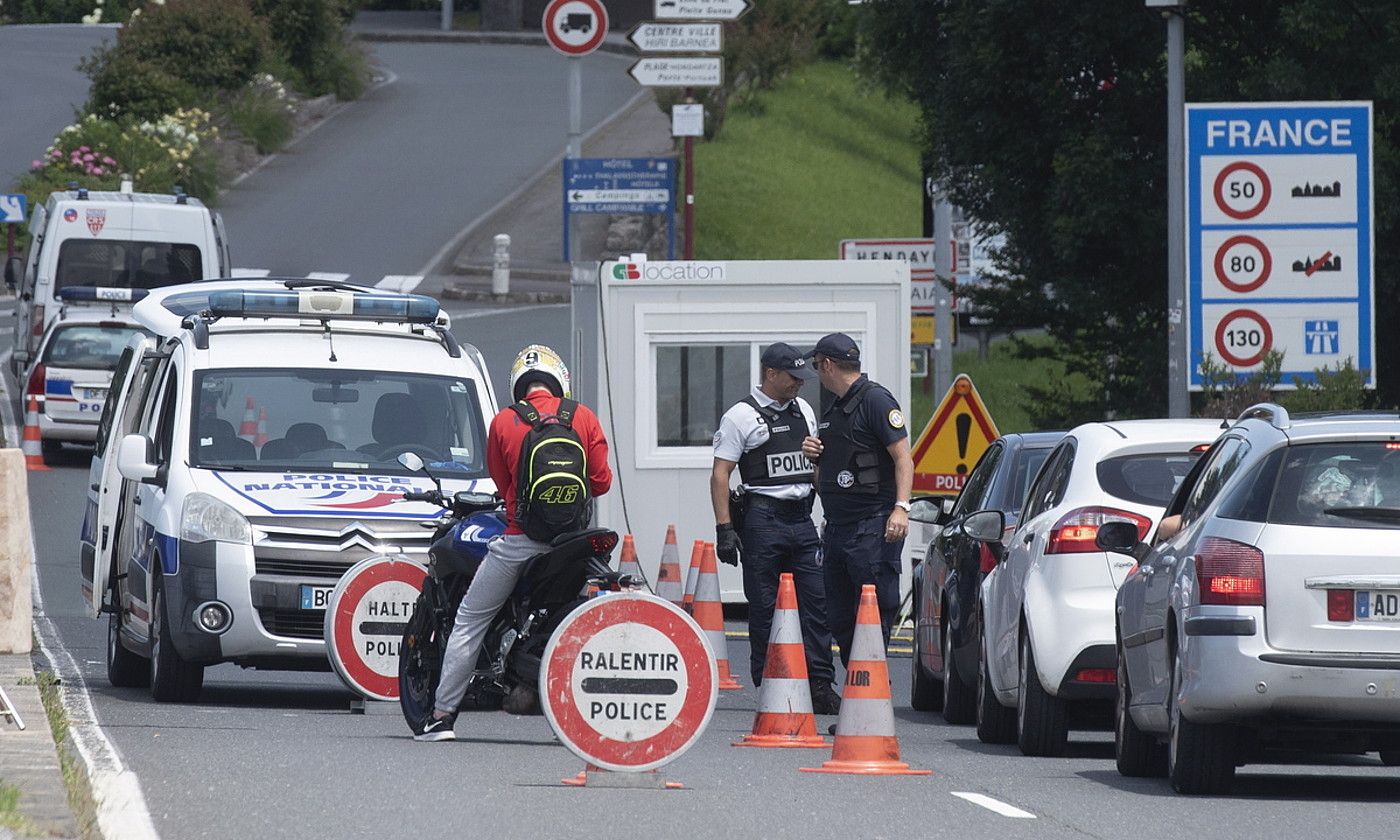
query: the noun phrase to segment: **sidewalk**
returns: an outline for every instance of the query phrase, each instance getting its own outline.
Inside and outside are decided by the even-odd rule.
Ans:
[[[0,718],[0,783],[20,789],[18,812],[29,824],[28,829],[34,836],[48,838],[75,838],[79,836],[79,828],[68,803],[67,792],[49,723],[43,707],[30,654],[0,654],[0,682],[27,727],[21,732],[7,719]],[[8,838],[7,830],[0,826],[0,838]],[[13,836],[28,836],[22,833]]]

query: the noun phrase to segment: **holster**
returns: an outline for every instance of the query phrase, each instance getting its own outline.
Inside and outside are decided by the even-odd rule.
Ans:
[[[736,531],[742,530],[749,506],[748,495],[738,490],[731,490],[729,497],[729,508],[731,521]]]

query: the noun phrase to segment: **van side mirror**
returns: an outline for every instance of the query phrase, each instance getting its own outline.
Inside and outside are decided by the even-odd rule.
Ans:
[[[1002,540],[1005,524],[1005,517],[1002,511],[996,510],[982,510],[974,513],[965,518],[960,527],[967,536],[976,541],[989,544],[999,544]]]
[[[1138,526],[1132,522],[1122,521],[1110,521],[1100,526],[1095,537],[1095,544],[1100,550],[1137,557],[1137,550],[1140,544],[1138,536]]]
[[[4,276],[4,281],[9,288],[14,289],[18,286],[24,270],[23,259],[19,256],[11,256],[5,261]]]
[[[127,434],[120,441],[117,453],[117,470],[124,479],[135,481],[145,482],[155,479],[159,469],[154,463],[153,442],[148,438],[139,434]]]

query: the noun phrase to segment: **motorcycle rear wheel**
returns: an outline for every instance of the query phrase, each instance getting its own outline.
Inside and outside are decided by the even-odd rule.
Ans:
[[[446,637],[437,632],[432,619],[433,611],[426,592],[418,598],[401,642],[399,658],[399,695],[401,710],[408,725],[416,731],[431,712],[440,677]]]

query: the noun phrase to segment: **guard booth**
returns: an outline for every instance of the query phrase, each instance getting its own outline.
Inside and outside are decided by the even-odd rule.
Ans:
[[[577,347],[581,382],[611,441],[615,489],[598,500],[599,524],[634,535],[643,571],[655,582],[666,525],[676,524],[682,565],[687,561],[694,539],[714,540],[714,521],[709,491],[713,437],[723,413],[759,382],[761,349],[776,340],[809,350],[825,333],[846,332],[861,346],[863,371],[890,389],[907,411],[910,398],[910,274],[905,261],[608,262],[601,265],[596,290],[574,285],[576,337],[591,333],[583,325],[596,324],[597,347]],[[740,570],[720,564],[720,580],[724,601],[744,601]],[[835,398],[814,380],[801,392],[820,418],[823,403]]]

